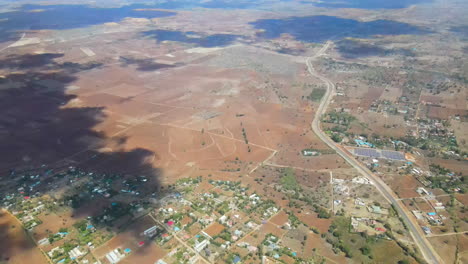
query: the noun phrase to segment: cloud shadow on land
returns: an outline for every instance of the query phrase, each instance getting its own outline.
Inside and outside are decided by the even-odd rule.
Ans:
[[[47,194],[59,205],[70,208],[74,219],[85,219],[89,216],[93,217],[92,222],[98,228],[108,228],[119,230],[124,225],[123,220],[129,221],[135,214],[136,204],[147,205],[156,199],[160,188],[161,169],[152,166],[152,161],[157,154],[149,150],[141,148],[124,149],[125,137],[114,138],[93,129],[105,120],[107,116],[102,107],[66,107],[65,105],[77,97],[66,93],[67,87],[77,79],[80,72],[103,66],[97,63],[83,64],[69,62],[61,63],[54,61],[62,54],[13,55],[0,58],[0,69],[7,69],[10,73],[0,77],[0,147],[0,178],[0,199],[3,206],[12,201],[21,201],[31,197]],[[2,252],[0,262],[14,254],[7,247]],[[113,219],[103,220],[103,213],[117,216]],[[77,188],[69,189],[72,183],[77,183]],[[121,189],[125,189],[130,193],[122,194]],[[1,225],[0,229],[10,228]],[[96,188],[104,191],[97,193]],[[112,143],[112,149],[106,148]],[[14,197],[11,201],[7,196]],[[9,208],[13,211],[19,208]],[[57,228],[61,227],[59,222]]]
[[[225,34],[201,35],[196,32],[170,31],[172,30],[152,30],[148,31],[142,32],[143,35],[149,37],[156,39],[158,41],[171,41],[180,42],[206,48],[219,47],[227,46],[231,44],[244,36],[232,34]]]
[[[292,17],[281,19],[262,19],[250,23],[255,29],[262,30],[258,34],[259,37],[270,39],[278,38],[283,34],[291,34],[296,40],[313,43],[323,42],[338,37],[341,39],[348,37],[363,38],[369,38],[376,35],[383,35],[426,34],[430,32],[419,27],[404,23],[388,20],[377,20],[366,22],[361,22],[357,20],[343,18],[331,16],[322,16]]]
[[[180,64],[171,64],[157,63],[154,59],[150,58],[139,58],[127,57],[121,56],[120,58],[121,66],[126,67],[131,65],[135,65],[137,66],[137,70],[142,71],[154,71],[163,69],[168,68],[172,68],[182,65]]]
[[[464,25],[460,26],[455,26],[450,28],[451,33],[452,32],[463,39],[468,39],[468,25]]]
[[[188,9],[199,8],[222,9],[256,9],[260,6],[269,4],[272,2],[261,0],[213,0],[209,1],[203,0],[174,0],[170,1],[163,1],[157,4],[158,8],[169,9]],[[289,0],[279,0],[282,1],[291,1]]]
[[[346,58],[354,58],[374,56],[390,56],[394,55],[411,56],[415,56],[414,52],[408,49],[398,48],[387,49],[387,48],[372,44],[363,43],[358,40],[349,39],[345,39],[336,43],[336,47],[342,56]]]

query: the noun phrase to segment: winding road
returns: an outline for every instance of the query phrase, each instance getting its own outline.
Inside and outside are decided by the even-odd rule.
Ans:
[[[337,144],[330,139],[322,130],[320,121],[322,116],[325,112],[335,93],[335,84],[325,77],[318,74],[313,68],[312,61],[318,57],[322,56],[332,43],[331,41],[327,41],[325,45],[313,56],[308,58],[306,61],[308,72],[313,76],[319,79],[326,84],[327,88],[325,95],[324,95],[316,112],[313,120],[311,126],[315,134],[325,143],[345,160],[360,173],[372,181],[374,185],[388,202],[392,204],[406,225],[415,243],[418,247],[423,256],[428,263],[435,264],[444,263],[426,238],[420,226],[411,215],[411,214],[402,203],[394,192],[379,177],[374,174],[366,167],[358,161],[348,152],[344,150]]]

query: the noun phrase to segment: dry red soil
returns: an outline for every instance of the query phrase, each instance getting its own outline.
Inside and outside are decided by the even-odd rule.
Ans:
[[[316,213],[312,212],[310,213],[296,213],[296,216],[305,224],[310,227],[314,227],[318,229],[320,233],[325,233],[327,232],[332,221],[332,219],[324,219],[318,218]]]
[[[288,215],[283,211],[281,211],[278,213],[270,219],[270,222],[276,225],[281,227],[282,226],[286,223],[288,222]]]
[[[400,198],[409,198],[418,197],[420,196],[416,191],[417,188],[422,186],[422,184],[416,180],[413,176],[409,175],[399,176],[401,175],[395,175],[391,184],[393,190],[397,193]]]
[[[203,231],[211,237],[213,237],[221,233],[225,228],[224,226],[218,223],[213,223],[205,229]]]
[[[70,211],[59,214],[52,213],[46,214],[42,214],[37,217],[43,222],[43,223],[34,228],[33,236],[36,241],[44,238],[49,236],[49,234],[54,234],[58,232],[60,228],[70,228],[78,219],[73,218]]]

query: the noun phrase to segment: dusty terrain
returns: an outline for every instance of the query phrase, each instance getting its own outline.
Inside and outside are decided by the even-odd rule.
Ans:
[[[215,1],[195,1],[191,5],[183,1],[158,5],[124,5],[118,1],[89,2],[67,1],[68,5],[36,5],[21,7],[22,1],[5,7],[0,20],[8,30],[0,29],[0,130],[2,190],[30,196],[48,194],[58,200],[69,195],[73,180],[66,178],[52,181],[48,167],[59,173],[73,166],[127,180],[144,182],[141,192],[129,198],[122,194],[109,199],[96,195],[91,202],[69,210],[37,216],[45,223],[35,228],[31,235],[37,240],[88,217],[95,216],[115,201],[133,203],[150,200],[155,204],[160,190],[169,190],[180,179],[202,176],[211,180],[240,181],[254,192],[272,201],[283,210],[244,239],[259,244],[269,232],[278,236],[302,258],[324,258],[333,264],[347,261],[344,253],[326,242],[325,236],[337,215],[381,218],[355,205],[356,200],[366,196],[366,203],[390,207],[372,184],[353,182],[359,174],[314,134],[310,126],[322,98],[314,98],[314,91],[324,89],[322,80],[309,75],[305,60],[318,52],[329,39],[333,44],[314,64],[317,72],[333,81],[338,91],[327,110],[350,114],[353,118],[349,125],[323,122],[323,130],[338,132],[345,127],[346,135],[341,144],[354,146],[353,138],[358,136],[389,143],[381,148],[393,149],[392,141],[434,133],[456,137],[457,154],[439,151],[453,141],[436,142],[425,149],[420,146],[404,150],[418,158],[410,165],[428,171],[435,163],[462,177],[468,170],[466,155],[467,88],[466,53],[466,5],[457,1],[425,3],[391,3],[381,9],[349,1],[337,4],[275,0],[256,3],[222,1],[222,7]],[[382,162],[375,169],[380,177],[399,197],[408,209],[430,213],[435,207],[417,192],[418,187],[426,187],[445,205],[452,203],[453,210],[439,213],[448,219],[444,227],[435,226],[430,242],[442,251],[441,256],[447,262],[463,261],[466,256],[466,240],[461,233],[466,232],[465,194],[451,195],[446,188],[425,185],[403,162]],[[151,225],[142,218],[138,224],[126,226],[133,219],[126,215],[111,230],[122,232],[94,251],[97,259],[103,259],[107,252],[118,246],[131,248],[134,252],[124,263],[150,263],[168,254],[166,250],[152,243],[146,247],[138,247],[135,235]],[[360,252],[352,260],[368,263],[385,261],[376,255],[388,248],[399,258],[405,258],[402,247],[393,242],[375,244],[374,260]],[[18,236],[19,245],[25,247],[26,256],[43,261],[31,243],[18,230],[7,236]],[[17,175],[16,171],[37,172],[41,178],[38,187],[28,189],[30,183]],[[288,230],[282,227],[289,219],[287,213],[293,214],[302,223],[298,229]],[[20,250],[13,244],[2,257],[15,264],[22,261],[11,258]],[[394,229],[403,229],[393,211],[388,219]],[[412,247],[407,231],[399,230],[398,238]],[[213,191],[212,186],[203,181],[197,192]],[[420,120],[433,120],[433,128],[426,129]],[[113,183],[117,192],[124,190],[126,183]],[[285,184],[284,179],[289,172],[293,175],[294,181]],[[201,226],[193,225],[192,236],[203,230]],[[434,9],[448,9],[435,19]],[[65,14],[69,19],[56,21],[57,14]],[[304,149],[313,150],[317,155],[305,156]],[[282,261],[291,262],[295,259],[283,254]],[[361,158],[363,164],[370,165],[372,160]],[[19,189],[16,183],[26,187],[25,192]],[[262,216],[253,215],[256,220],[263,221]]]
[[[21,223],[15,219],[12,215],[1,209],[0,214],[1,239],[3,251],[1,257],[1,262],[6,261],[6,263],[18,264],[23,263],[27,263],[29,260],[34,259],[35,263],[48,263],[47,259],[42,254],[30,237],[21,227]]]

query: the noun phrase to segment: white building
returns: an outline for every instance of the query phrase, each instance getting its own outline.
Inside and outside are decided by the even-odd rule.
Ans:
[[[201,250],[203,250],[206,246],[210,244],[208,240],[206,239],[201,242],[197,243],[194,247],[194,248],[197,252],[201,252]]]
[[[107,260],[112,264],[115,264],[122,260],[125,256],[120,253],[118,249],[114,249],[114,250],[110,252],[107,254],[106,255]]]

